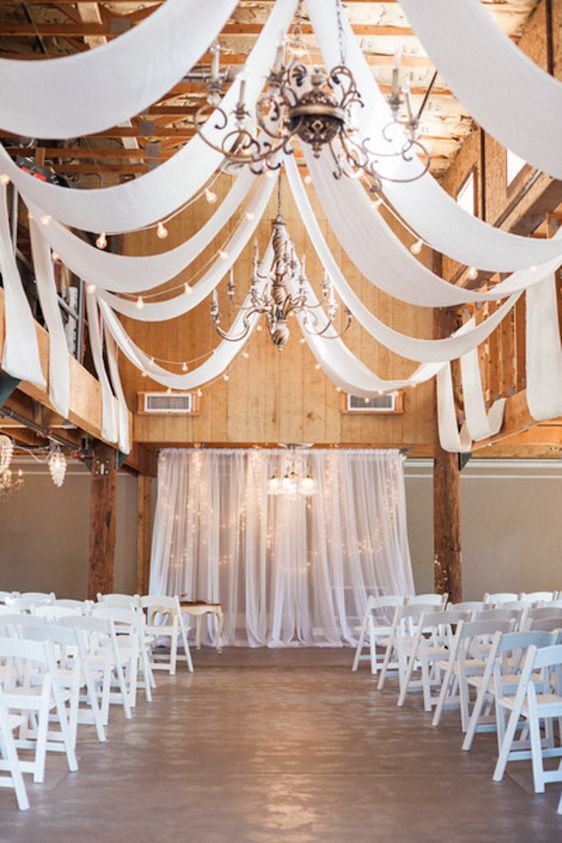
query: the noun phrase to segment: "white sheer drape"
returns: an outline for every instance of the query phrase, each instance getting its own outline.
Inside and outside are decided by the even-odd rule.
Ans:
[[[374,593],[413,593],[413,583],[407,535],[402,457],[398,451],[350,450],[314,450],[298,456],[304,471],[311,473],[318,485],[318,492],[310,497],[268,496],[267,487],[269,476],[286,472],[291,452],[276,450],[164,450],[159,457],[158,494],[152,547],[150,593],[187,593],[190,598],[221,602],[225,613],[225,643],[246,646],[336,646],[354,641],[353,626],[364,612],[367,596]],[[206,632],[212,641],[212,622]]]

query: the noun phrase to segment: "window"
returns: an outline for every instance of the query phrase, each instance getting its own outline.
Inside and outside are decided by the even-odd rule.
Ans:
[[[457,195],[456,200],[459,206],[468,213],[475,216],[476,198],[476,187],[474,171],[472,171],[461,187]]]
[[[526,165],[525,161],[510,150],[507,150],[507,185],[510,186],[518,175]]]

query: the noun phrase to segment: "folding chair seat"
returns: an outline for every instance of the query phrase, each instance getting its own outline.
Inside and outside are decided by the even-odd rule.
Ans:
[[[432,688],[441,686],[441,673],[443,669],[443,660],[447,660],[453,643],[453,627],[458,625],[462,621],[469,621],[471,612],[453,611],[448,608],[444,611],[431,613],[425,613],[421,616],[413,642],[406,641],[404,645],[407,655],[407,666],[405,675],[401,685],[398,701],[398,706],[403,706],[412,681],[414,670],[419,669],[421,673],[421,680],[418,684],[423,689],[424,710],[428,712],[432,711],[432,705],[437,704],[438,698],[431,695]]]
[[[193,666],[187,636],[187,632],[184,625],[178,596],[141,596],[140,601],[141,608],[146,612],[146,622],[144,626],[145,635],[151,656],[150,665],[152,669],[159,669],[168,670],[170,675],[175,675],[178,655],[178,645],[180,638],[184,651],[188,670],[193,673]],[[159,637],[170,637],[170,654],[167,662],[165,654],[154,653]]]
[[[34,782],[43,783],[47,751],[65,752],[69,771],[76,771],[78,767],[69,729],[65,703],[71,695],[61,688],[57,672],[57,666],[53,643],[49,641],[34,641],[13,637],[0,639],[0,659],[5,660],[2,687],[5,705],[9,711],[23,717],[15,743],[17,748],[34,749],[34,760],[19,760],[19,766],[22,773],[32,773]],[[49,720],[59,723],[60,731],[49,730]]]
[[[501,743],[499,755],[493,777],[494,781],[502,781],[507,764],[511,761],[531,759],[532,763],[534,787],[536,793],[544,792],[546,783],[562,781],[562,763],[555,770],[544,770],[543,758],[553,758],[562,756],[562,748],[548,741],[546,747],[541,737],[541,720],[545,723],[546,735],[552,734],[553,721],[562,717],[562,644],[539,649],[534,646],[529,646],[515,695],[505,694],[495,698],[498,709],[498,722],[505,712],[510,716]],[[528,727],[531,748],[514,748],[515,735],[522,722]],[[534,676],[535,672],[540,672],[541,678]]]
[[[129,701],[129,693],[125,679],[122,657],[117,642],[117,637],[113,621],[108,617],[70,616],[59,620],[59,625],[74,630],[86,681],[90,678],[91,689],[89,698],[95,697],[101,711],[101,721],[104,727],[108,724],[110,703],[122,705],[126,720],[132,717]],[[91,705],[93,712],[95,707]]]
[[[380,691],[384,686],[388,672],[393,669],[397,670],[401,689],[406,674],[408,653],[413,645],[417,632],[417,626],[425,613],[432,613],[435,609],[435,604],[417,604],[396,607],[392,625],[386,648],[382,667],[377,687]]]
[[[141,610],[120,608],[97,604],[92,611],[92,617],[98,617],[110,619],[114,625],[117,644],[128,688],[130,708],[136,707],[137,691],[139,687],[143,687],[147,701],[152,702],[153,675],[150,667],[144,631],[144,616]],[[139,683],[139,665],[143,676],[143,683]]]
[[[462,748],[470,751],[476,733],[486,731],[498,731],[498,736],[502,735],[501,724],[498,729],[497,711],[495,711],[495,698],[508,693],[515,693],[521,677],[521,670],[527,650],[532,645],[538,648],[554,645],[557,635],[547,632],[527,631],[506,633],[496,632],[493,639],[483,676],[467,676],[467,684],[476,690],[477,694]]]
[[[457,627],[448,659],[437,664],[444,672],[444,678],[442,683],[438,701],[432,722],[434,726],[438,726],[445,706],[460,707],[462,732],[467,732],[469,717],[469,688],[467,680],[469,676],[484,674],[492,638],[497,631],[510,632],[513,628],[513,620],[486,620],[468,622],[460,621]]]
[[[10,787],[14,789],[19,810],[26,810],[30,807],[14,737],[14,733],[26,722],[23,715],[10,714],[0,682],[0,768],[5,774],[0,776],[0,787]]]
[[[368,596],[366,608],[362,623],[355,631],[359,633],[358,641],[351,671],[357,671],[360,661],[369,660],[370,664],[371,674],[376,675],[379,667],[377,656],[377,644],[386,647],[392,628],[393,618],[396,608],[405,605],[405,597],[389,595],[380,597]],[[369,655],[361,655],[366,645],[369,649]]]

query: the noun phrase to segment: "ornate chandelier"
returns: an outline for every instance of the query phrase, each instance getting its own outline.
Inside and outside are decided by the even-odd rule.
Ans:
[[[21,469],[16,472],[9,468],[5,468],[0,474],[0,501],[6,500],[15,492],[21,489],[24,484],[23,473]]]
[[[398,61],[393,70],[392,91],[387,99],[393,117],[382,132],[383,148],[376,150],[370,138],[362,139],[357,134],[357,117],[363,101],[352,73],[345,63],[344,37],[340,0],[335,0],[337,5],[340,63],[330,70],[303,62],[300,57],[308,51],[303,46],[301,30],[303,15],[299,10],[286,61],[284,45],[279,46],[274,64],[267,78],[265,90],[257,100],[254,115],[248,110],[245,99],[246,81],[241,79],[237,105],[230,114],[220,106],[225,76],[220,70],[220,49],[217,42],[212,49],[213,55],[207,102],[195,114],[195,127],[201,138],[224,157],[226,169],[247,165],[256,173],[280,168],[280,153],[292,154],[292,141],[296,138],[311,147],[314,156],[318,158],[324,148],[328,149],[333,161],[335,177],[364,177],[371,192],[381,191],[381,181],[412,182],[424,175],[430,164],[430,155],[419,139],[419,120],[428,95],[417,115],[413,113],[408,86],[400,86]],[[415,155],[419,156],[421,165],[413,176],[403,177],[381,172],[381,163],[389,159],[412,160]],[[215,128],[223,131],[220,143],[213,143],[204,132],[205,124],[210,117]],[[402,127],[400,132],[393,131],[394,127]],[[405,109],[406,117],[400,116]]]
[[[289,340],[290,333],[288,316],[302,314],[302,326],[306,332],[312,335],[332,338],[341,337],[350,327],[352,319],[349,309],[344,307],[345,323],[340,333],[333,326],[339,307],[331,279],[325,274],[322,284],[322,301],[314,303],[309,300],[309,284],[305,271],[305,257],[297,259],[295,247],[287,233],[286,224],[281,212],[280,181],[278,187],[278,211],[272,225],[273,229],[272,245],[273,257],[271,270],[266,274],[261,274],[259,250],[256,242],[248,306],[238,305],[242,318],[242,328],[235,336],[221,329],[221,316],[216,288],[211,303],[211,318],[218,335],[228,341],[239,342],[246,338],[251,330],[253,317],[264,315],[271,340],[278,350],[282,350]],[[233,303],[237,290],[232,273],[227,290],[230,299]],[[319,311],[324,306],[324,320],[319,321]],[[291,286],[296,293],[290,293]]]
[[[51,451],[48,458],[48,465],[51,478],[54,485],[60,488],[63,485],[67,468],[67,463],[66,458],[60,447],[57,444]]]

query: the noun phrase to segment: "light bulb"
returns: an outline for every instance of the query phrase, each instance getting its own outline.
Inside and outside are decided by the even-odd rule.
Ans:
[[[226,382],[230,381],[228,380],[230,379],[228,374],[226,374],[223,376],[223,380]]]
[[[184,291],[187,295],[191,295],[192,293],[192,289],[190,285],[186,282],[184,285]]]
[[[468,270],[467,275],[470,280],[476,280],[478,276],[478,271],[475,266],[471,266]]]
[[[30,212],[28,212],[27,217],[30,221],[34,219],[33,214]]]
[[[243,351],[242,354],[242,356],[246,359],[250,358],[249,357],[249,353],[247,351]]]
[[[136,299],[135,305],[138,310],[142,310],[144,308],[145,304],[143,299],[142,296],[138,296],[137,301]]]
[[[310,174],[306,174],[303,179],[304,183],[308,185],[312,183],[312,176],[311,178]]]
[[[250,211],[247,211],[245,215],[246,220],[250,221],[254,219],[255,217],[255,213]]]
[[[321,370],[319,369],[321,368],[319,363],[316,363],[315,365],[315,369],[317,370]]]
[[[7,186],[10,182],[10,178],[7,174],[4,174],[0,175],[0,184],[4,186]]]
[[[144,370],[141,371],[141,376],[144,378],[148,377],[147,376],[147,372]]]
[[[418,240],[418,241],[411,245],[410,249],[412,253],[416,255],[420,254],[421,250],[422,250],[423,242],[422,240]]]
[[[188,370],[188,364],[185,362],[183,362],[181,368],[183,372],[187,372]]]
[[[157,228],[157,237],[160,239],[166,239],[168,235],[168,231],[165,225],[161,222],[159,222]]]
[[[382,204],[382,198],[378,197],[370,202],[373,209],[377,210]]]
[[[172,390],[171,387],[168,387],[166,391],[166,392],[168,395],[172,394]]]
[[[265,176],[268,178],[274,178],[275,174],[275,172],[274,171],[270,169],[266,169],[265,172]]]
[[[91,283],[87,285],[86,288],[87,293],[91,295],[92,294],[96,292],[96,285]]]
[[[306,343],[306,339],[307,338],[303,337],[300,340],[301,345]]]
[[[341,392],[342,390],[342,388],[338,386],[337,385],[336,390],[337,392]]]
[[[100,249],[105,249],[107,245],[107,240],[106,236],[104,232],[101,232],[96,240],[96,246]]]
[[[530,271],[532,272],[536,272],[537,268],[535,265],[533,265],[530,267]]]
[[[204,193],[206,199],[208,203],[212,204],[216,203],[217,199],[217,195],[211,190],[207,188]]]
[[[259,332],[263,331],[262,330],[262,326],[261,325],[257,325],[256,327],[256,331]]]
[[[52,218],[49,214],[42,214],[40,220],[41,218],[41,223],[46,226],[50,223]]]
[[[219,250],[218,254],[222,261],[223,260],[228,260],[229,256],[229,254],[227,251],[223,250]]]
[[[199,388],[197,391],[197,395],[198,397],[202,397],[203,393],[203,391]]]

